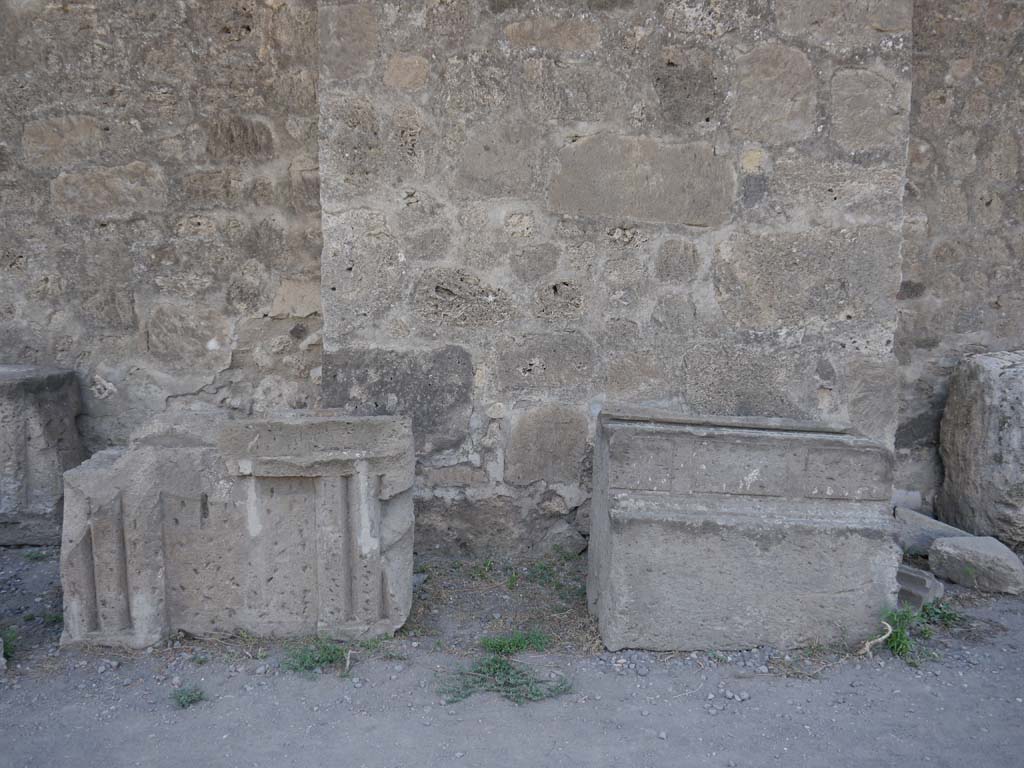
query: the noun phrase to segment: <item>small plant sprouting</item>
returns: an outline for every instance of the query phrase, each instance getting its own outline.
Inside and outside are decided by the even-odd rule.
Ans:
[[[3,642],[3,656],[5,660],[10,660],[14,653],[18,638],[17,631],[12,627],[0,628],[0,638]]]
[[[885,615],[885,620],[893,629],[885,644],[892,653],[912,666],[918,666],[922,658],[918,640],[928,640],[933,634],[935,625],[947,628],[963,622],[963,616],[944,603],[939,602],[924,605],[919,612],[911,608],[906,608],[890,611]]]
[[[41,549],[33,549],[25,552],[23,554],[24,559],[35,562],[45,560],[49,558],[50,554],[47,550]]]
[[[311,672],[315,670],[337,665],[346,661],[347,651],[343,646],[327,638],[317,636],[290,648],[282,664],[285,669],[295,672]]]
[[[186,709],[206,699],[204,691],[199,686],[185,686],[172,692],[172,699],[175,705],[181,709]]]
[[[482,647],[490,653],[505,656],[510,656],[522,651],[529,650],[541,652],[547,649],[551,641],[550,637],[539,631],[533,629],[526,631],[515,631],[508,634],[491,637],[486,637],[481,640]]]

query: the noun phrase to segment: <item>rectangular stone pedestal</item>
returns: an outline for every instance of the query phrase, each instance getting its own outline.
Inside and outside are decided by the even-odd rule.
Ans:
[[[67,506],[62,557],[65,608],[63,641],[144,648],[179,630],[203,636],[244,630],[258,635],[297,636],[317,633],[351,639],[392,633],[403,624],[411,607],[414,461],[409,421],[395,417],[357,418],[319,412],[260,419],[227,419],[218,414],[159,424],[136,436],[126,450],[103,451],[66,476]]]
[[[887,450],[860,437],[809,431],[802,425],[775,420],[736,420],[717,424],[626,413],[604,413],[599,422],[595,460],[588,599],[606,646],[613,651],[628,647],[658,650],[739,649],[765,645],[788,648],[840,640],[855,640],[878,632],[883,613],[895,604],[900,550],[893,540],[888,505],[891,493],[891,456]]]
[[[60,543],[63,502],[62,474],[82,461],[83,456],[76,425],[80,404],[78,382],[72,370],[16,365],[0,365],[0,545],[46,545]]]

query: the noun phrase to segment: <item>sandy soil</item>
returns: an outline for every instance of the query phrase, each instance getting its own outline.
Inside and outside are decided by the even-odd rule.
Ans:
[[[1024,749],[1024,600],[984,597],[954,590],[951,601],[967,619],[958,628],[937,631],[923,649],[930,658],[915,668],[883,651],[868,660],[828,648],[788,654],[760,648],[741,653],[660,654],[600,652],[581,598],[582,560],[558,560],[532,567],[422,560],[416,608],[408,629],[395,639],[375,646],[353,648],[350,672],[332,668],[307,675],[283,670],[289,646],[246,637],[200,642],[185,637],[145,654],[58,648],[60,599],[56,553],[50,550],[0,549],[0,627],[15,627],[18,638],[6,677],[0,676],[0,766],[97,766],[328,766],[387,768],[437,766],[835,766],[1021,766]],[[541,677],[565,674],[572,682],[571,692],[553,699],[517,706],[491,692],[446,705],[437,690],[447,673],[480,657],[479,638],[512,627],[539,627],[554,639],[549,652],[519,654],[519,663]],[[174,690],[193,685],[201,687],[208,699],[184,710],[173,705]]]

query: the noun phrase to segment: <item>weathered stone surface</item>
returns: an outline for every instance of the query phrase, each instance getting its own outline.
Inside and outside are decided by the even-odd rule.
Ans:
[[[1015,553],[995,538],[967,536],[938,539],[933,543],[928,556],[930,569],[938,577],[982,591],[1012,594],[1024,594],[1024,564]]]
[[[241,630],[275,636],[324,635],[354,639],[392,633],[404,623],[411,606],[413,535],[413,453],[409,421],[399,418],[353,418],[324,411],[259,419],[225,419],[214,414],[185,415],[144,428],[126,449],[105,450],[66,475],[67,509],[62,548],[62,576],[65,603],[63,643],[88,643],[138,648],[149,646],[180,630],[199,635]]]
[[[352,348],[324,354],[324,400],[326,405],[359,415],[403,414],[411,417],[418,450],[429,450],[453,447],[464,440],[468,432],[474,376],[473,362],[466,350],[454,345],[432,351],[414,353],[397,350]]]
[[[910,34],[913,11],[913,0],[778,0],[775,10],[780,29],[784,34],[801,37],[808,37],[816,43],[831,46],[848,46],[873,42],[884,36]]]
[[[504,478],[507,483],[526,485],[542,480],[549,483],[572,483],[578,478],[587,440],[587,419],[585,414],[577,408],[551,403],[528,410],[513,417],[509,441],[505,454]]]
[[[832,76],[831,87],[833,115],[833,135],[838,144],[848,152],[899,149],[904,146],[907,129],[906,113],[909,108],[909,90],[899,89],[893,80],[879,73],[864,69],[839,70]]]
[[[605,414],[600,417],[595,460],[588,599],[608,649],[635,647],[661,650],[745,648],[765,644],[788,648],[841,637],[848,639],[876,633],[880,614],[895,604],[899,550],[890,537],[891,457],[884,448],[862,438],[808,431],[806,426],[774,420],[731,420],[725,425],[682,419],[666,421],[642,414]]]
[[[136,160],[124,166],[109,168],[93,168],[77,172],[62,172],[51,184],[51,195],[55,209],[61,214],[103,217],[123,217],[135,212],[158,210],[164,207],[167,201],[167,184],[163,172],[158,168]]]
[[[803,140],[812,133],[816,103],[815,75],[810,60],[800,50],[777,44],[769,44],[758,47],[737,59],[736,101],[731,117],[735,131],[748,140],[771,144],[781,144]]]
[[[956,368],[950,381],[949,395],[942,420],[940,448],[946,474],[944,483],[936,503],[938,518],[971,533],[996,537],[1019,553],[1024,552],[1024,352],[1006,352],[968,356]]]
[[[897,574],[897,580],[899,587],[898,602],[901,607],[909,607],[919,611],[924,605],[943,599],[944,591],[944,585],[929,572],[904,564],[900,564]]]
[[[921,513],[902,507],[895,507],[894,514],[897,541],[905,553],[909,555],[923,556],[927,555],[932,543],[939,538],[961,537],[969,535],[964,531]]]
[[[600,134],[571,143],[558,154],[560,169],[551,182],[550,203],[555,210],[569,213],[691,226],[709,226],[722,224],[728,220],[735,193],[735,172],[727,158],[717,155],[710,143],[667,144],[648,138]]]
[[[599,46],[601,39],[600,29],[592,22],[576,19],[563,20],[547,17],[536,17],[508,24],[504,29],[506,37],[513,46],[523,48],[533,47],[569,51],[580,51],[593,49]]]
[[[350,79],[365,72],[371,67],[377,52],[379,28],[373,3],[334,4],[321,2],[319,6],[319,34],[322,71],[332,77],[342,80]]]
[[[22,148],[26,161],[33,165],[59,168],[94,158],[106,144],[104,126],[95,117],[84,115],[70,115],[31,121],[25,124],[22,135]]]
[[[396,55],[389,60],[384,76],[384,84],[397,89],[407,91],[414,91],[424,87],[429,74],[429,62],[421,56],[415,55]]]
[[[82,461],[84,454],[80,445],[76,422],[80,409],[79,384],[73,371],[29,366],[0,365],[0,545],[35,545],[54,544],[60,542],[64,497],[62,474]]]

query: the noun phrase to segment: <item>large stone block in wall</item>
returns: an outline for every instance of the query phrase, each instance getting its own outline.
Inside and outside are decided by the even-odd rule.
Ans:
[[[893,540],[889,504],[891,492],[891,454],[887,449],[861,437],[813,431],[805,424],[776,420],[733,419],[717,423],[678,419],[661,420],[656,414],[601,414],[596,449],[587,595],[606,647],[615,650],[627,647],[660,650],[747,648],[764,644],[787,648],[840,639],[851,640],[878,632],[883,611],[895,605],[900,550]]]
[[[399,417],[358,418],[320,411],[268,418],[231,420],[211,414],[157,423],[137,433],[126,450],[105,450],[66,475],[67,507],[63,539],[64,633],[62,641],[140,648],[157,643],[178,629],[199,635],[245,630],[259,635],[296,636],[316,633],[351,639],[391,633],[403,625],[411,606],[413,535],[413,450],[409,421]]]
[[[937,500],[938,518],[957,527],[975,534],[997,538],[1020,554],[1024,553],[1024,351],[971,355],[960,363],[952,375],[940,432],[940,452],[945,468],[944,483]]]
[[[55,544],[60,542],[63,504],[63,473],[81,462],[83,454],[76,425],[80,407],[78,382],[73,371],[49,368],[5,365],[0,367],[0,545],[34,545]]]

